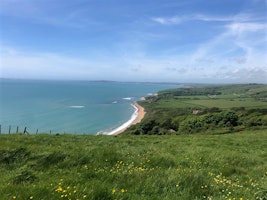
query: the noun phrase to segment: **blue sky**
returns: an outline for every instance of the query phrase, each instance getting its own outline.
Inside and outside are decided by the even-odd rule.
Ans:
[[[16,78],[89,80],[144,81],[219,83],[267,83],[267,0],[189,0],[185,1],[171,0],[0,0],[0,45],[0,78]]]

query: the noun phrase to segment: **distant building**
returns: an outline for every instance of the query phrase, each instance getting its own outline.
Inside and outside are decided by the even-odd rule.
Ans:
[[[205,111],[201,110],[194,110],[193,109],[192,114],[197,115],[199,115],[203,113]]]

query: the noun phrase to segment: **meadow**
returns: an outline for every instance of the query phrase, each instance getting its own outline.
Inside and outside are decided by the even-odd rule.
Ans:
[[[253,84],[242,84],[240,85],[226,85],[216,86],[214,85],[202,87],[183,88],[167,90],[159,92],[159,99],[155,103],[155,108],[186,108],[190,107],[201,108],[208,108],[217,107],[223,109],[230,109],[234,107],[259,108],[267,108],[267,85]]]
[[[232,134],[214,135],[197,134],[189,135],[170,135],[162,136],[148,135],[136,136],[123,134],[118,136],[61,135],[48,135],[44,134],[36,135],[12,134],[0,135],[0,199],[6,200],[55,199],[97,199],[101,200],[110,199],[159,199],[207,199],[220,200],[225,199],[238,200],[267,199],[267,131],[262,129],[257,131],[244,131]]]

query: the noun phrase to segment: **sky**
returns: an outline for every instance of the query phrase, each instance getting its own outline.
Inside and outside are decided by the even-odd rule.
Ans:
[[[0,78],[34,79],[83,80],[98,80],[156,82],[201,83],[267,83],[267,0],[123,0],[0,0]]]

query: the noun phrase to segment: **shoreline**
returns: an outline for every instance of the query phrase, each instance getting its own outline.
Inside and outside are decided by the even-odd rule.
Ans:
[[[134,113],[132,115],[131,119],[119,127],[108,133],[105,135],[118,135],[125,131],[125,130],[131,126],[136,124],[140,122],[141,122],[141,121],[144,117],[146,113],[143,107],[141,106],[136,102],[135,102],[131,104],[135,109]]]

